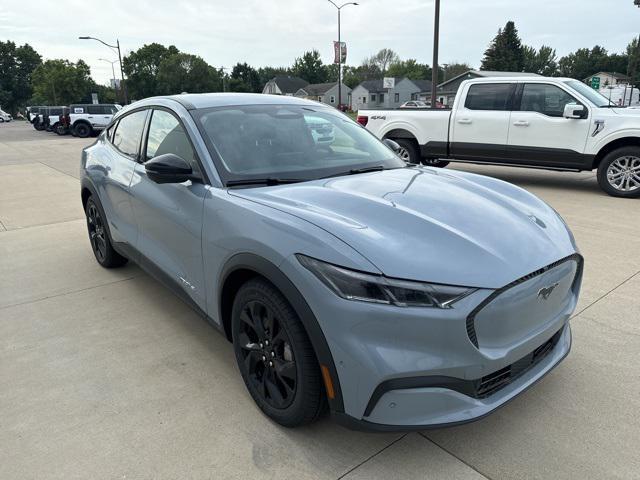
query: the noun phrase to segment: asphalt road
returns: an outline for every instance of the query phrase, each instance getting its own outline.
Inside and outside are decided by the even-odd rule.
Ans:
[[[572,323],[574,344],[570,356],[542,381],[503,408],[481,421],[460,427],[407,434],[366,434],[348,431],[326,419],[308,427],[290,431],[273,424],[258,411],[244,388],[229,343],[179,300],[134,265],[110,272],[99,267],[90,252],[79,195],[78,173],[80,149],[93,141],[38,132],[25,123],[0,124],[0,479],[202,478],[353,479],[427,478],[432,479],[640,479],[640,376],[638,366],[640,341],[640,201],[610,198],[598,189],[593,173],[572,174],[494,167],[456,166],[515,182],[541,196],[566,218],[587,261],[582,296]]]

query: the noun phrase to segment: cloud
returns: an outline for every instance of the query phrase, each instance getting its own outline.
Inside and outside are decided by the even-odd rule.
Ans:
[[[94,79],[105,84],[111,76],[111,66],[97,58],[117,58],[110,50],[97,42],[76,40],[79,35],[91,35],[113,44],[118,37],[125,53],[148,43],[175,44],[180,50],[199,55],[212,65],[229,67],[240,61],[256,66],[288,66],[307,49],[317,48],[326,63],[332,60],[332,41],[337,39],[337,16],[335,8],[326,0],[183,0],[179,2],[172,0],[104,0],[98,4],[79,0],[59,0],[55,2],[18,2],[14,0],[0,0],[0,39],[32,44],[45,58],[84,59],[91,67]],[[539,0],[535,2],[458,0],[444,0],[441,12],[441,63],[466,62],[477,67],[489,42],[506,20],[514,20],[524,42],[533,46],[550,45],[563,55],[579,48],[599,44],[611,51],[620,52],[638,31],[640,12],[630,0],[616,2],[616,7],[605,7],[601,0]],[[431,64],[433,27],[433,0],[359,0],[360,5],[344,7],[342,15],[342,36],[349,49],[348,63],[357,64],[381,48],[393,48],[404,58],[414,58]]]

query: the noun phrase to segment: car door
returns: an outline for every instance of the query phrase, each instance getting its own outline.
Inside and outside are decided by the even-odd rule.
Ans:
[[[102,125],[105,126],[109,125],[112,119],[114,114],[117,113],[117,109],[116,109],[115,105],[102,105]]]
[[[101,201],[110,225],[110,231],[113,241],[135,247],[137,242],[138,230],[129,195],[129,188],[139,154],[140,144],[148,112],[147,110],[140,110],[124,116],[103,135],[97,140],[105,144],[104,155],[99,158],[90,157],[87,161],[87,170],[91,175],[99,191]]]
[[[588,161],[583,154],[590,129],[589,111],[587,106],[580,102],[566,90],[555,84],[536,82],[529,82],[518,85],[517,103],[512,113],[508,144],[509,155],[514,163],[523,163],[555,167],[578,168]],[[575,104],[584,106],[583,119],[564,118],[563,114],[566,104]]]
[[[466,87],[466,92],[461,92],[464,104],[457,107],[451,120],[450,139],[451,144],[450,149],[452,158],[460,159],[494,161],[503,161],[507,155],[507,144],[512,103],[516,85],[514,82],[506,82],[486,83],[474,83]]]
[[[130,189],[131,199],[138,226],[138,240],[137,247],[141,255],[141,262],[159,274],[161,278],[179,287],[186,298],[192,301],[203,310],[206,308],[201,241],[204,198],[207,192],[205,185],[201,182],[188,181],[176,184],[159,184],[149,179],[146,173],[144,163],[158,156],[169,153],[177,155],[190,163],[195,173],[199,173],[200,169],[197,157],[190,139],[178,117],[168,110],[155,107],[148,122],[146,137],[141,153],[141,160],[135,167]]]

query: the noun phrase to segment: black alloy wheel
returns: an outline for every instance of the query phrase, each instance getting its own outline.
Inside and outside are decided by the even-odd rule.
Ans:
[[[237,363],[248,391],[260,409],[275,422],[287,427],[294,427],[313,422],[321,413],[326,405],[319,366],[312,346],[299,318],[284,296],[267,280],[257,277],[244,284],[239,290],[234,300],[232,315],[232,336]]]
[[[124,265],[128,260],[113,249],[106,224],[106,218],[103,213],[102,209],[92,197],[89,197],[86,203],[85,210],[88,232],[91,246],[95,257],[99,264],[106,268],[115,268]]]
[[[257,300],[245,304],[240,314],[240,324],[238,341],[241,348],[241,353],[248,378],[252,386],[269,405],[277,409],[286,409],[293,401],[296,393],[297,381],[296,363],[290,340],[275,312],[269,306]]]
[[[85,123],[80,123],[75,126],[75,132],[77,136],[81,138],[85,138],[89,137],[91,133],[91,129],[90,126]]]

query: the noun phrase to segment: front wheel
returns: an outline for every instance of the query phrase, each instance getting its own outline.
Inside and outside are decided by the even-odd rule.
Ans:
[[[92,129],[88,124],[84,123],[80,123],[76,125],[74,129],[77,136],[81,138],[85,138],[89,137],[92,131]]]
[[[605,156],[598,167],[597,176],[598,182],[601,188],[607,193],[612,196],[627,198],[635,198],[640,197],[640,147],[631,146],[620,148],[611,152]]]
[[[295,427],[313,422],[320,414],[325,403],[319,366],[309,339],[296,313],[282,294],[269,282],[261,278],[256,278],[243,285],[237,293],[232,310],[232,333],[234,350],[238,366],[248,391],[260,409],[275,422],[287,427]]]

